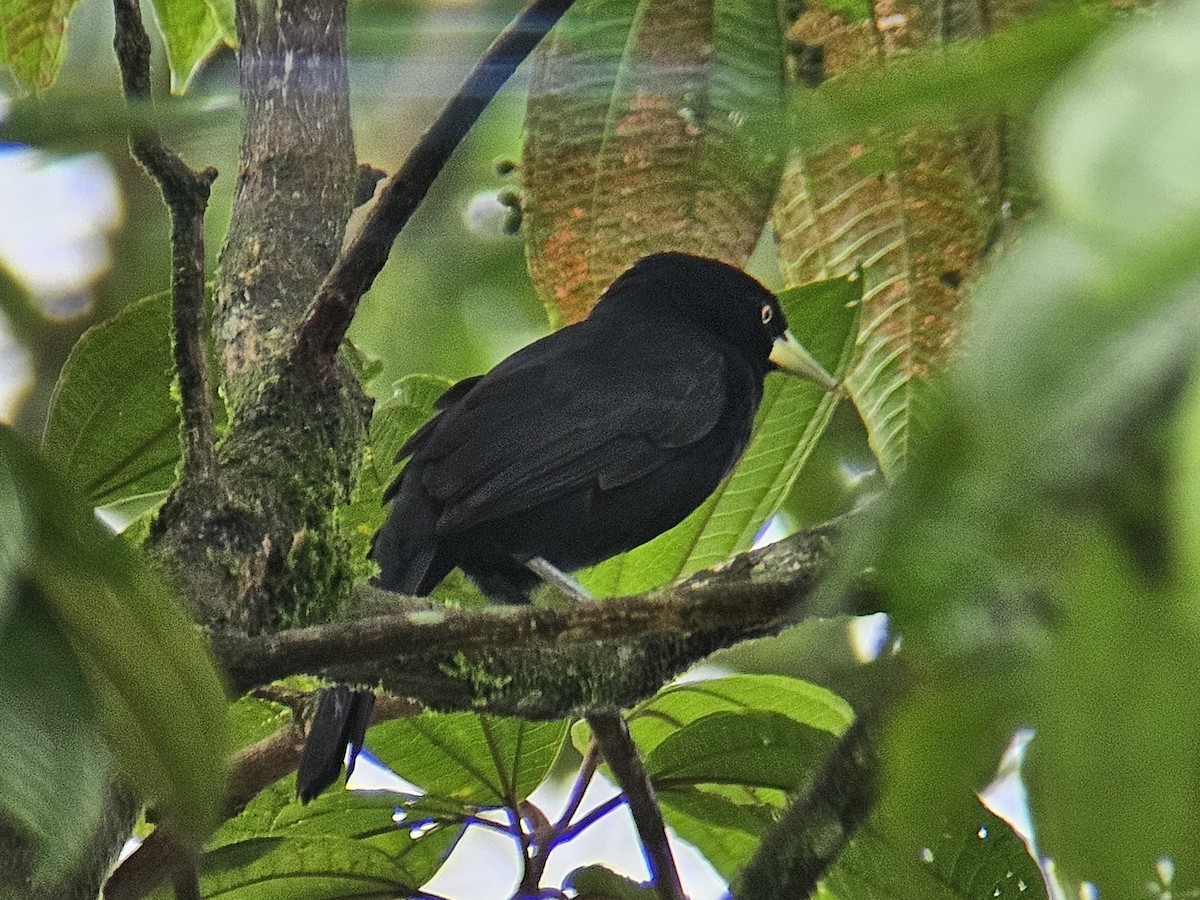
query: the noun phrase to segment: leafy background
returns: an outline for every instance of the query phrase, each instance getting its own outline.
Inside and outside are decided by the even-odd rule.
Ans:
[[[1195,880],[1197,708],[1188,673],[1195,671],[1200,405],[1192,379],[1195,358],[1200,122],[1196,0],[1176,0],[1151,14],[1084,3],[1004,29],[1025,10],[950,3],[938,30],[921,4],[809,6],[787,33],[802,85],[811,46],[823,42],[828,83],[786,96],[798,120],[774,225],[787,281],[861,273],[813,290],[833,306],[861,290],[862,357],[850,381],[865,428],[844,404],[800,475],[793,466],[768,489],[792,524],[843,510],[883,482],[870,465],[872,451],[894,485],[848,530],[825,602],[836,613],[851,578],[871,565],[874,590],[904,640],[903,653],[872,674],[848,663],[844,626],[812,625],[721,657],[727,665],[811,677],[857,703],[888,703],[881,807],[820,888],[825,896],[1027,896],[1039,879],[1022,844],[975,800],[1015,727],[1037,727],[1026,770],[1040,850],[1053,855],[1066,882],[1091,879],[1109,896],[1141,896],[1160,856],[1172,856],[1185,888]],[[506,184],[491,161],[520,153],[523,100],[515,89],[494,105],[404,236],[351,334],[362,352],[379,358],[373,390],[387,398],[399,376],[415,372],[453,378],[473,373],[547,327],[541,298],[526,276],[522,242],[504,237],[489,197]],[[57,150],[100,149],[124,178],[127,225],[115,236],[112,274],[99,285],[89,318],[39,328],[33,340],[40,379],[22,411],[21,429],[39,439],[54,381],[82,327],[128,306],[120,325],[135,331],[167,272],[166,223],[156,198],[128,161],[102,5],[84,1],[73,14],[69,55],[51,32],[29,41],[27,19],[5,15],[5,57],[26,83],[39,87],[61,63],[60,83],[38,115],[14,106],[4,135]],[[352,40],[360,154],[391,169],[440,100],[464,70],[515,4],[491,2],[446,18],[433,6],[356,6]],[[391,888],[423,877],[459,835],[446,825],[416,842],[404,829],[363,830],[364,809],[379,823],[389,804],[339,796],[299,817],[274,790],[240,826],[231,822],[206,862],[211,891],[302,873],[305,858],[371,873]],[[649,757],[676,785],[666,802],[672,821],[728,875],[741,864],[764,824],[715,769],[697,770],[671,753],[749,733],[803,751],[839,731],[769,709],[761,683],[749,710],[717,709],[685,725],[704,739],[662,739]],[[220,5],[158,5],[160,20],[195,39],[172,43],[170,81],[192,89],[166,127],[188,156],[222,168],[208,225],[214,254],[228,208],[237,139],[229,55],[195,72],[195,61],[229,34]],[[63,660],[32,693],[5,692],[14,718],[43,692],[87,698],[61,715],[89,727],[105,709],[68,650],[62,620],[47,620],[44,606],[96,573],[40,563],[51,545],[24,546],[19,528],[7,537],[8,626],[39,638],[27,648]],[[46,438],[67,472],[19,477],[49,486],[51,501],[9,493],[13,524],[68,505],[67,492],[108,501],[99,460],[71,454],[69,440],[82,426],[51,425]],[[93,802],[110,753],[81,731],[81,807]],[[40,794],[4,808],[38,813],[27,825],[47,835],[79,824]],[[142,439],[149,465],[126,473],[142,495],[159,492],[164,463]],[[642,582],[626,561],[592,577],[618,591]],[[786,783],[737,782],[768,809]],[[168,409],[139,403],[148,437],[168,426]],[[750,255],[750,267],[777,285],[770,245]],[[310,834],[330,823],[341,837],[318,856]],[[533,214],[526,227],[544,250],[556,230]],[[975,259],[994,243],[1006,252],[979,278]],[[4,6],[64,16],[70,7],[6,2]],[[152,352],[130,377],[165,375]],[[830,366],[838,361],[845,332],[826,334]],[[394,406],[429,402],[411,381]],[[131,569],[102,576],[155,591]],[[746,756],[729,764],[746,777],[763,761]],[[1031,214],[1035,189],[1043,207],[1014,235],[1011,224]],[[107,398],[82,394],[76,419]],[[674,108],[677,132],[698,126]],[[672,172],[694,164],[684,155],[666,163]],[[2,672],[15,686],[31,666]],[[544,104],[531,121],[562,114]],[[685,567],[696,541],[672,560]],[[985,20],[999,35],[980,44]],[[714,546],[692,562],[724,555]],[[714,838],[715,822],[737,823]]]

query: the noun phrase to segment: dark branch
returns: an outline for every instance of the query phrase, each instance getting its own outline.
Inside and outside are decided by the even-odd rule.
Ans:
[[[719,569],[703,571],[684,583],[663,592],[556,609],[510,606],[494,607],[478,612],[464,612],[376,591],[406,611],[251,637],[235,631],[213,633],[212,645],[236,693],[289,675],[318,672],[353,661],[357,665],[411,658],[424,661],[436,654],[508,653],[536,648],[558,648],[590,645],[607,640],[716,634],[738,639],[770,633],[805,615],[814,585],[823,571],[836,525],[826,525],[794,536],[775,545],[738,556]]]
[[[198,876],[194,860],[193,859],[179,868],[172,877],[172,881],[175,900],[201,900],[201,894]]]
[[[574,0],[535,0],[499,35],[394,176],[387,182],[377,203],[351,244],[345,249],[319,289],[297,333],[292,353],[299,363],[321,372],[330,366],[361,299],[385,263],[395,239],[424,198],[440,171],[499,89],[570,6]]]
[[[631,737],[624,719],[618,710],[610,709],[591,714],[586,719],[600,749],[625,797],[646,856],[652,882],[663,900],[686,900],[673,855],[666,836],[665,826],[654,788]]]
[[[215,470],[215,437],[212,402],[207,370],[204,271],[205,258],[204,218],[211,187],[218,173],[212,167],[195,172],[168,146],[154,128],[135,128],[130,135],[130,151],[157,184],[171,215],[172,271],[171,283],[174,360],[180,388],[184,477],[207,479]],[[138,0],[114,0],[116,23],[114,44],[127,100],[147,102],[150,98],[150,42],[142,21]]]
[[[861,716],[842,737],[831,753],[810,790],[793,801],[770,831],[740,875],[732,893],[734,900],[774,900],[781,897],[807,898],[813,895],[818,883],[868,817],[876,802],[878,768],[869,722]]]

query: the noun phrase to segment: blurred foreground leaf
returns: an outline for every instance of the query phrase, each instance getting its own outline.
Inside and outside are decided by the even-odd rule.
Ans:
[[[4,490],[21,511],[12,524],[24,528],[23,543],[12,544],[3,595],[19,592],[20,614],[9,613],[5,638],[7,666],[1,692],[10,698],[26,724],[13,735],[35,748],[47,742],[79,756],[68,762],[52,751],[32,760],[23,774],[33,782],[55,783],[67,772],[80,770],[77,818],[91,824],[98,810],[98,781],[108,772],[108,758],[82,733],[69,743],[62,730],[96,733],[92,719],[98,715],[99,733],[128,781],[184,834],[199,838],[215,826],[222,804],[227,735],[224,694],[201,635],[135,553],[109,534],[74,500],[70,488],[8,430],[0,430],[0,460],[8,477]],[[37,848],[65,867],[82,848],[72,823],[45,846]],[[50,795],[21,815],[40,820],[38,836],[50,841]],[[36,712],[21,705],[32,685],[41,681],[44,687],[59,686]],[[44,654],[36,659],[27,655],[40,645]]]
[[[1113,30],[1055,92],[1042,126],[1046,208],[977,285],[963,360],[944,380],[927,440],[918,445],[910,470],[848,536],[838,562],[847,578],[873,566],[903,643],[914,686],[888,728],[886,807],[914,843],[939,832],[938,815],[984,785],[1012,729],[1027,724],[1038,731],[1029,751],[1029,783],[1040,847],[1071,880],[1092,880],[1106,896],[1139,894],[1159,855],[1171,855],[1185,872],[1200,866],[1193,835],[1200,826],[1200,808],[1189,788],[1200,760],[1194,741],[1200,715],[1190,675],[1200,663],[1194,583],[1180,577],[1166,486],[1173,419],[1200,342],[1200,161],[1200,117],[1191,106],[1200,86],[1200,62],[1191,40],[1200,28],[1200,2],[1184,0]]]

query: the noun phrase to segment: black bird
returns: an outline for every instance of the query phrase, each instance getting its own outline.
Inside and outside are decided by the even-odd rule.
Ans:
[[[387,521],[375,537],[371,555],[380,567],[377,585],[402,594],[426,595],[457,565],[488,595],[506,602],[525,602],[540,580],[526,565],[536,557],[568,572],[640,545],[683,520],[711,494],[747,447],[767,372],[777,369],[806,377],[833,391],[838,385],[791,335],[775,295],[741,270],[712,259],[672,252],[646,256],[615,280],[586,319],[518,350],[486,374],[456,383],[436,403],[439,412],[410,438],[396,457],[409,461],[384,498],[392,504]],[[369,692],[324,698],[327,712],[318,711],[297,782],[302,800],[314,796],[337,778],[347,744],[357,751],[369,716]]]

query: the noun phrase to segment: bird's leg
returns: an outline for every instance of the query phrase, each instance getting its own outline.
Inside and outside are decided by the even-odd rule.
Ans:
[[[577,581],[540,556],[535,556],[525,562],[525,566],[543,581],[556,587],[574,601],[579,602],[594,602],[594,597]]]

